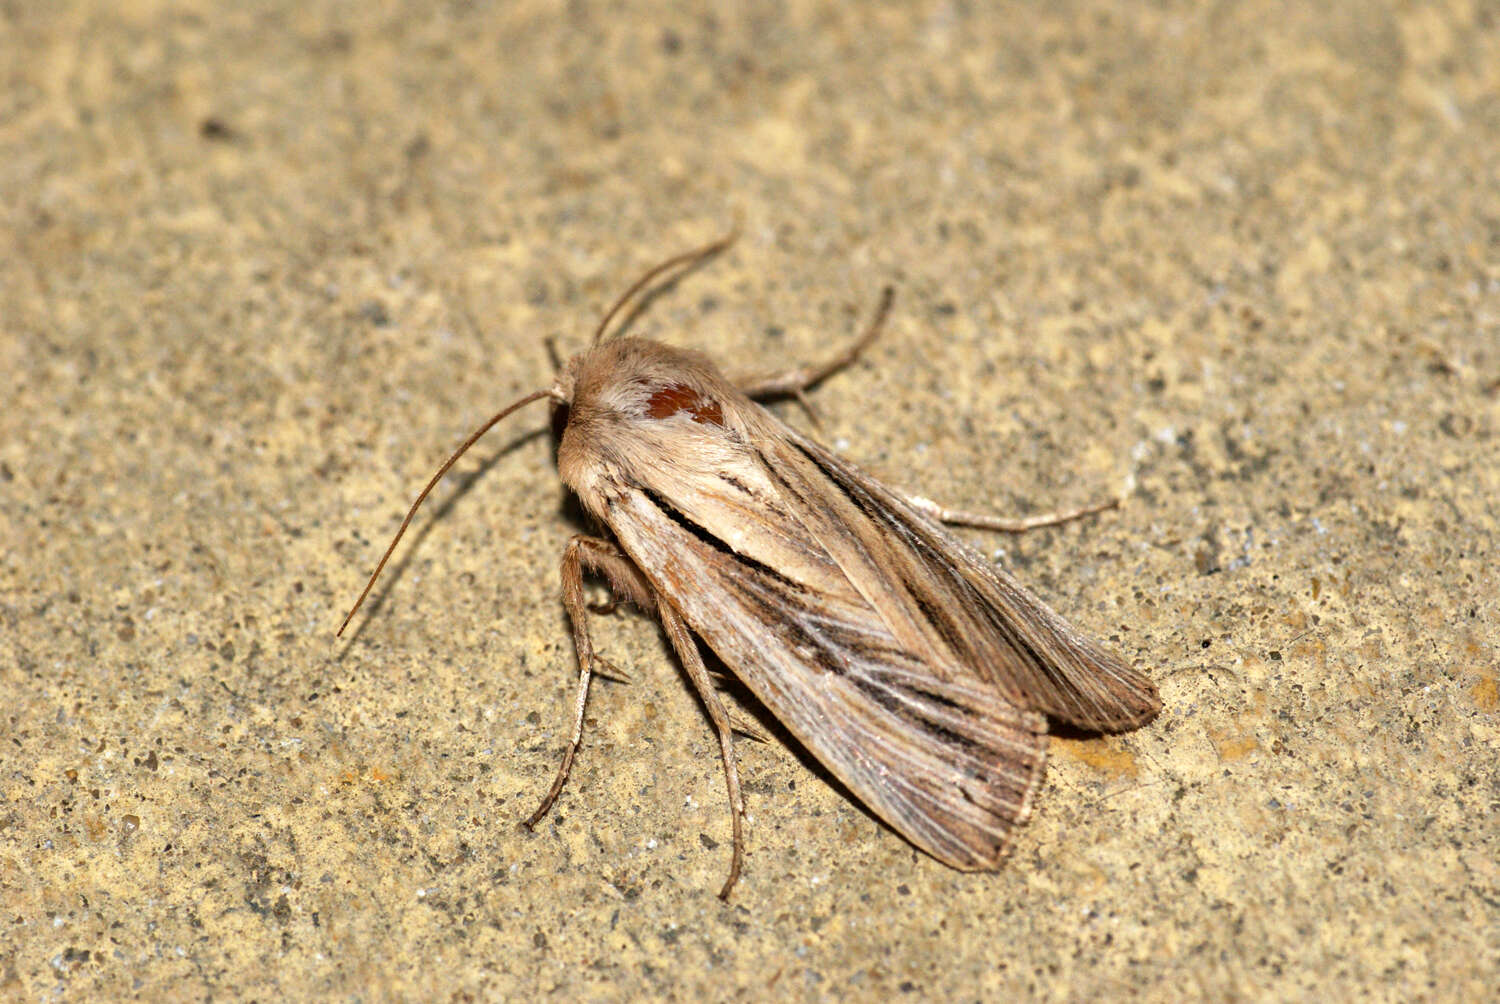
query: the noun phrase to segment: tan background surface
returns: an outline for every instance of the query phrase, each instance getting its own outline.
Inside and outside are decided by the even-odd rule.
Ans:
[[[829,7],[767,3],[706,15],[687,5],[310,3],[6,5],[0,11],[0,367],[10,387],[0,436],[0,997],[483,999],[535,991],[571,998],[994,998],[1001,995],[1469,998],[1494,988],[1500,948],[1500,708],[1496,664],[1500,387],[1500,8],[1493,3],[1350,5],[1314,15],[1298,4]],[[1130,737],[1057,743],[1040,811],[1004,872],[963,876],[915,853],[781,744],[739,743],[751,814],[747,873],[728,906],[713,897],[728,864],[728,822],[715,746],[684,679],[649,622],[605,617],[598,640],[638,681],[596,686],[574,780],[535,835],[517,829],[551,780],[571,696],[572,652],[557,594],[556,562],[571,523],[535,408],[492,437],[439,494],[352,642],[331,634],[414,491],[451,446],[498,405],[549,380],[546,335],[576,350],[606,302],[651,262],[723,231],[740,212],[745,232],[733,251],[659,299],[634,329],[753,367],[811,358],[852,331],[888,281],[901,291],[888,337],[817,394],[828,441],[894,482],[958,505],[1016,512],[1090,501],[1135,472],[1139,488],[1122,512],[1015,540],[969,533],[1075,620],[1155,675],[1167,704],[1159,723]]]

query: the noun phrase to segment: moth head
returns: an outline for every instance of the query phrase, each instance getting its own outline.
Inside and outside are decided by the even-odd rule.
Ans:
[[[573,357],[558,368],[551,386],[524,396],[502,409],[473,432],[437,471],[416,499],[337,633],[341,635],[362,605],[422,503],[445,474],[468,449],[492,427],[522,406],[546,398],[553,403],[552,422],[558,443],[580,409],[574,406],[581,403],[585,412],[603,402],[613,403],[608,392],[613,370],[611,361],[622,349],[627,357],[632,353],[631,346],[650,345],[636,340],[605,338],[610,323],[637,294],[663,273],[680,266],[691,268],[727,247],[735,239],[738,229],[731,234],[701,248],[673,257],[651,269],[620,296],[606,313],[595,330],[590,349]],[[672,407],[675,412],[694,405],[684,397],[681,401],[668,395],[658,407]]]
[[[565,394],[572,420],[610,425],[680,421],[723,427],[725,423],[725,397],[733,391],[709,358],[698,352],[643,339],[625,337],[612,339],[571,361],[564,378],[560,377],[556,388]]]
[[[588,351],[572,356],[562,365],[555,347],[549,339],[548,346],[554,360],[556,375],[547,395],[554,403],[552,421],[555,442],[560,440],[563,431],[578,410],[590,411],[602,403],[607,411],[621,403],[614,392],[623,384],[648,382],[650,378],[633,378],[621,375],[633,363],[639,364],[642,356],[651,357],[654,349],[671,353],[651,343],[619,337],[621,330],[629,325],[633,313],[625,310],[634,300],[637,311],[642,306],[638,296],[661,276],[674,270],[680,270],[678,277],[727,248],[737,238],[740,223],[737,219],[733,230],[727,235],[698,248],[672,257],[649,269],[621,294],[601,317],[593,333]],[[611,324],[619,316],[624,321],[611,332]]]
[[[551,401],[551,428],[554,447],[560,440],[571,414],[571,405],[576,391],[578,370],[581,364],[581,355],[575,355],[558,366],[552,385],[548,390],[547,395]]]
[[[574,399],[579,373],[585,353],[574,355],[557,365],[553,382],[547,393],[555,408],[566,408]]]

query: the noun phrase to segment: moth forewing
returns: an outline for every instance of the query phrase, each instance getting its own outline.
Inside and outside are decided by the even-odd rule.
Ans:
[[[872,339],[891,301],[888,290],[874,323],[850,347],[822,365],[734,385],[702,354],[632,338],[602,339],[604,327],[630,296],[670,265],[693,263],[723,247],[724,241],[655,268],[607,313],[589,350],[569,360],[550,389],[519,401],[486,424],[444,465],[411,508],[376,575],[432,485],[479,435],[513,409],[544,396],[553,399],[564,422],[557,454],[560,477],[607,532],[606,537],[576,536],[563,553],[563,601],[573,626],[579,665],[572,734],[555,781],[530,823],[546,814],[566,778],[581,736],[589,681],[602,660],[592,649],[582,591],[584,574],[600,575],[616,594],[660,619],[719,736],[734,824],[733,862],[721,896],[727,896],[742,866],[742,802],[732,748],[732,727],[695,646],[703,641],[807,750],[896,832],[947,865],[966,870],[994,868],[1007,853],[1015,827],[1028,818],[1043,775],[1048,717],[1093,730],[1125,730],[1148,722],[1161,707],[1152,682],[1083,635],[937,522],[931,503],[906,498],[780,421],[747,394],[798,394],[847,363]]]
[[[850,496],[858,510],[877,516],[873,530],[861,538],[883,560],[918,606],[930,612],[930,620],[971,671],[1014,702],[1079,728],[1096,731],[1127,731],[1147,723],[1161,710],[1156,688],[1149,679],[1073,627],[1015,579],[930,518],[909,501],[809,438],[787,429],[787,438],[796,447],[791,461],[803,467],[812,481],[826,476],[840,493]]]

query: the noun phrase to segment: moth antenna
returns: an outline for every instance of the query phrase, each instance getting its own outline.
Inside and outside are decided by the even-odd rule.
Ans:
[[[340,637],[356,613],[361,607],[422,503],[446,473],[462,455],[488,431],[500,421],[523,406],[551,395],[552,390],[540,390],[527,395],[504,408],[475,430],[441,466],[415,500],[357,600],[346,616],[335,637]]]
[[[605,332],[611,322],[636,294],[665,272],[682,265],[691,266],[720,252],[732,244],[739,237],[741,221],[737,216],[732,230],[726,235],[701,247],[672,257],[651,268],[626,290],[607,311],[597,326],[590,344],[597,345],[603,338]]]

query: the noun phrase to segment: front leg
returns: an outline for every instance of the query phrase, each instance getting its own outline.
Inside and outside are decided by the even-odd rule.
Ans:
[[[778,373],[738,379],[734,382],[750,398],[774,397],[795,397],[806,407],[805,391],[854,361],[879,334],[889,313],[894,297],[894,287],[886,286],[882,293],[882,297],[874,317],[861,335],[823,363],[815,365],[806,365]]]
[[[647,611],[655,609],[654,592],[645,578],[616,545],[601,538],[577,534],[566,545],[561,564],[562,597],[573,631],[579,675],[571,737],[553,784],[536,811],[523,824],[529,829],[533,828],[550,810],[566,781],[581,739],[589,684],[597,663],[605,676],[624,676],[594,653],[587,623],[588,608],[583,589],[583,577],[586,571],[601,575],[615,593]]]

